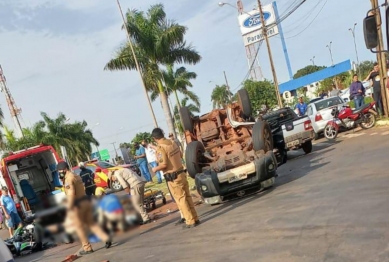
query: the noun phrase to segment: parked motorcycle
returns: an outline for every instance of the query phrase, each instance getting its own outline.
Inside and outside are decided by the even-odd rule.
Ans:
[[[353,110],[348,106],[343,106],[343,108],[340,112],[338,108],[334,108],[331,113],[334,117],[333,120],[329,121],[325,127],[324,132],[324,136],[329,140],[334,140],[337,136],[340,129],[344,129],[349,130],[354,128],[359,125],[364,129],[369,129],[375,126],[377,113],[374,109],[375,102],[361,106],[359,109]]]

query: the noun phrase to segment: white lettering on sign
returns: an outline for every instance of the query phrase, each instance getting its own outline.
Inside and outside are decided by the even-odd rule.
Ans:
[[[243,36],[244,41],[244,45],[247,46],[255,43],[260,41],[264,39],[262,32],[262,30],[258,30]],[[267,32],[268,37],[271,37],[279,34],[278,28],[279,27],[275,26],[268,29]]]

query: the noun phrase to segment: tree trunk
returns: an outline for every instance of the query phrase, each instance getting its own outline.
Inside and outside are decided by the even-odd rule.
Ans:
[[[159,95],[160,95],[161,102],[167,123],[169,131],[169,133],[172,133],[176,139],[177,137],[176,132],[174,126],[173,119],[167,96],[162,85],[161,81],[159,81],[158,84],[159,89],[160,93]]]
[[[179,100],[178,95],[176,90],[174,90],[175,98],[176,96],[176,101],[178,109],[179,111],[181,109],[181,105]]]

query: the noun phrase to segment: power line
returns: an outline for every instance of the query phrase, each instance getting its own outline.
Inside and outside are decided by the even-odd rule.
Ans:
[[[296,34],[292,36],[284,38],[286,39],[290,39],[295,37],[299,35],[305,31],[316,19],[320,14],[323,9],[328,1],[329,0],[326,0],[321,8],[317,14],[313,19],[303,30]]]
[[[314,10],[319,6],[320,2],[319,0],[316,5],[310,10],[306,13],[308,13],[307,16],[304,16],[304,19],[300,19],[301,23],[298,23],[300,24],[294,26],[292,29],[288,30],[288,29],[284,31],[288,31],[285,33],[287,34],[297,29],[301,28],[301,25],[305,23],[311,15],[313,15]],[[297,20],[296,22],[298,22]]]

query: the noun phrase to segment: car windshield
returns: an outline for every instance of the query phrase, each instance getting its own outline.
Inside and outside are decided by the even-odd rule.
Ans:
[[[95,163],[96,165],[103,169],[111,168],[115,167],[115,166],[107,162],[101,161],[99,161]]]
[[[329,107],[338,105],[343,103],[342,99],[339,97],[334,97],[327,99],[318,101],[314,103],[316,107],[316,110],[319,111]]]

